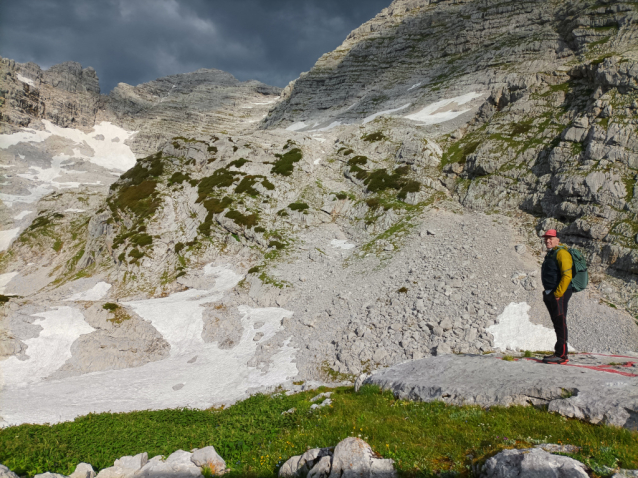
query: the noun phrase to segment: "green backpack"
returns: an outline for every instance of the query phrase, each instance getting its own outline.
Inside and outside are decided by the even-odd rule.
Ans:
[[[572,275],[572,280],[571,284],[574,292],[579,292],[587,288],[589,280],[586,258],[585,258],[580,250],[573,248],[569,248],[562,246],[560,249],[566,248],[572,257],[573,263]]]

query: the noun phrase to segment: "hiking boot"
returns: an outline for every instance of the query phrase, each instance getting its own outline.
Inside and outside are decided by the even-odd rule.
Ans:
[[[562,357],[555,355],[550,355],[552,356],[547,356],[543,358],[543,363],[554,364],[563,364],[568,362],[569,361],[567,357]]]

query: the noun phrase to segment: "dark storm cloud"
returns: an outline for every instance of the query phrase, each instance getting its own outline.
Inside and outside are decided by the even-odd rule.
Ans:
[[[21,62],[33,61],[44,68],[65,61],[76,61],[96,69],[103,93],[108,93],[119,81],[134,85],[168,75],[192,71],[201,68],[216,68],[230,72],[241,80],[256,79],[271,85],[284,86],[303,71],[307,71],[323,53],[333,50],[343,41],[349,32],[374,16],[389,4],[391,0],[0,0],[0,55]]]

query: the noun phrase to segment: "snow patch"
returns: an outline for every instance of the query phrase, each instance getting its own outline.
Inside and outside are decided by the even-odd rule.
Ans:
[[[470,110],[471,109],[466,109],[454,111],[454,110],[438,112],[437,111],[453,104],[460,106],[469,102],[476,98],[483,96],[484,95],[474,92],[456,97],[439,101],[431,104],[418,112],[405,116],[405,118],[420,122],[427,124],[436,124],[451,120]]]
[[[34,81],[19,74],[17,74],[17,78],[22,82],[30,85],[31,86],[35,86]]]
[[[307,127],[309,125],[307,125],[303,122],[296,122],[285,129],[288,131],[297,131]]]
[[[85,212],[85,210],[81,209],[70,208],[68,209],[67,209],[63,212],[80,213]]]
[[[420,82],[414,85],[407,89],[409,90],[406,91],[411,91],[411,90],[416,88],[420,86],[422,83]]]
[[[354,248],[355,246],[356,245],[347,243],[347,240],[343,240],[333,239],[330,243],[332,247],[339,248],[344,250],[348,250]]]
[[[396,112],[404,109],[410,106],[412,104],[410,103],[409,103],[405,105],[394,109],[387,110],[376,113],[367,117],[363,119],[363,124],[366,124],[372,121],[378,117],[384,115]]]
[[[553,350],[556,342],[556,336],[554,331],[543,326],[531,323],[528,313],[530,307],[526,302],[520,303],[510,303],[497,318],[498,323],[487,328],[486,331],[494,336],[494,346],[503,350],[517,350],[544,351]]]
[[[7,250],[13,241],[18,235],[20,231],[20,227],[17,228],[0,231],[0,251]]]
[[[13,206],[13,203],[19,203],[32,204],[36,202],[48,194],[53,191],[49,184],[40,184],[32,188],[28,188],[30,194],[27,196],[22,196],[0,193],[0,200],[9,208]]]
[[[71,356],[71,344],[81,336],[96,330],[85,322],[83,314],[73,307],[57,307],[52,310],[32,315],[39,318],[34,323],[41,326],[42,330],[38,337],[24,340],[24,342],[28,347],[27,352],[29,359],[23,361],[12,356],[3,362],[3,374],[0,378],[0,385],[7,387],[23,388],[29,384],[43,380],[61,367]],[[18,392],[16,399],[20,402],[21,398]]]
[[[99,282],[92,288],[86,291],[77,293],[63,300],[66,301],[96,301],[100,300],[105,297],[108,292],[112,286],[105,282]]]
[[[136,162],[135,156],[131,150],[124,142],[138,132],[128,131],[109,122],[103,122],[94,126],[93,131],[87,134],[77,129],[59,127],[47,120],[41,120],[45,126],[45,131],[28,129],[12,134],[0,134],[0,148],[4,149],[22,142],[41,142],[52,136],[60,136],[71,140],[79,146],[88,145],[95,153],[91,156],[81,156],[86,160],[104,168],[125,171],[134,166]],[[104,135],[104,140],[94,139],[98,135]],[[112,141],[117,138],[121,140],[117,142]]]
[[[4,293],[6,287],[13,278],[19,275],[19,273],[17,272],[9,272],[11,273],[0,274],[0,293]],[[0,378],[1,380],[1,375]]]
[[[314,129],[310,131],[317,132],[328,131],[338,126],[342,125],[342,122],[338,121],[334,121],[336,122],[333,122],[329,125],[327,127],[315,129]]]
[[[293,316],[293,312],[280,308],[253,308],[240,305],[242,336],[236,346],[230,349],[220,349],[217,343],[205,343],[201,337],[203,304],[220,301],[224,292],[238,283],[242,276],[224,268],[207,266],[204,273],[218,277],[212,290],[190,290],[162,298],[134,301],[125,304],[154,326],[171,345],[170,356],[163,360],[128,369],[98,372],[56,380],[46,380],[30,384],[27,389],[16,390],[16,385],[6,386],[0,395],[0,408],[6,424],[61,422],[92,412],[123,412],[137,410],[175,408],[179,407],[206,408],[215,404],[232,403],[248,396],[249,391],[262,387],[273,387],[297,375],[298,371],[294,361],[295,349],[290,346],[290,339],[285,340],[282,347],[273,355],[267,364],[248,365],[261,343],[269,340],[282,329],[282,319]],[[24,367],[12,356],[8,373],[12,377],[11,384],[25,380],[26,367],[15,372],[16,367]],[[264,335],[257,341],[253,340],[258,332]],[[174,389],[175,384],[183,384],[182,388]],[[255,330],[256,323],[262,325]],[[39,365],[44,361],[37,358]]]
[[[21,212],[18,215],[14,216],[14,220],[21,220],[27,216],[33,213],[34,213],[34,211],[26,210]]]

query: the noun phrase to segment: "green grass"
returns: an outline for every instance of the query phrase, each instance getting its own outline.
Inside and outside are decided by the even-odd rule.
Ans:
[[[372,143],[372,142],[376,142],[387,139],[384,134],[380,131],[376,132],[365,135],[361,138],[364,141]]]
[[[251,214],[245,215],[240,212],[235,210],[232,210],[225,214],[225,216],[232,220],[237,224],[248,228],[252,228],[257,224],[258,220],[258,216],[255,214]]]
[[[294,148],[282,155],[279,154],[275,155],[278,159],[274,163],[273,167],[271,170],[272,174],[277,174],[285,176],[291,176],[294,169],[294,163],[299,162],[303,156],[302,151],[298,148]]]
[[[288,209],[295,211],[304,211],[308,209],[309,209],[309,205],[303,202],[296,202],[288,205]]]
[[[179,449],[187,450],[213,445],[232,470],[231,476],[276,477],[280,465],[291,456],[302,454],[309,447],[333,446],[348,436],[360,436],[384,457],[394,459],[402,476],[433,477],[436,473],[453,472],[470,477],[468,469],[505,448],[529,447],[542,442],[572,444],[584,447],[575,457],[592,467],[615,466],[632,469],[638,467],[638,433],[622,429],[590,424],[548,413],[533,407],[490,408],[448,406],[440,402],[429,403],[398,401],[389,393],[381,393],[376,387],[366,386],[356,395],[351,388],[337,388],[332,397],[334,405],[310,413],[310,398],[323,389],[290,396],[280,395],[271,396],[257,395],[224,410],[204,410],[183,409],[112,414],[108,413],[87,415],[71,422],[54,425],[23,425],[0,430],[0,461],[18,474],[31,476],[47,471],[70,475],[77,463],[85,461],[100,469],[110,466],[121,456],[147,452],[149,456],[168,455]],[[280,413],[294,407],[295,413],[284,415]]]
[[[243,173],[230,171],[224,168],[222,168],[217,170],[210,176],[203,178],[198,185],[198,194],[199,194],[197,202],[201,202],[209,195],[213,193],[216,188],[225,188],[231,186],[237,180],[236,176],[245,174]]]

